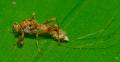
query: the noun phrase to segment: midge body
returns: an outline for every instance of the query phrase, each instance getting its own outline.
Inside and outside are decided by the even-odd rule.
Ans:
[[[13,29],[12,27],[13,32],[18,33],[20,33],[19,36],[17,44],[18,46],[22,47],[24,44],[23,40],[25,35],[29,34],[30,35],[35,35],[36,37],[37,39],[38,37],[38,36],[42,34],[46,34],[50,35],[53,39],[58,40],[60,42],[69,41],[69,39],[66,33],[66,32],[59,28],[57,24],[49,25],[48,24],[56,20],[56,18],[52,18],[48,20],[43,23],[37,23],[35,19],[35,17],[30,18],[32,19],[26,19],[21,22],[22,23],[16,24],[18,23],[13,24]]]
[[[42,23],[37,23],[35,17],[35,13],[33,13],[33,17],[32,18],[23,20],[22,22],[18,24],[16,23],[13,24],[12,29],[14,33],[18,34],[19,33],[17,44],[18,47],[23,47],[24,43],[23,41],[26,34],[27,36],[28,34],[32,36],[35,35],[36,37],[37,40],[36,45],[38,49],[38,51],[40,51],[38,47],[38,39],[37,39],[39,36],[40,35],[45,35],[43,34],[47,35],[46,34],[51,36],[53,39],[57,40],[59,45],[61,45],[65,47],[72,48],[83,48],[87,46],[93,45],[95,43],[85,44],[87,45],[75,46],[76,47],[70,46],[66,46],[60,43],[63,42],[69,41],[69,39],[66,32],[60,28],[58,24],[54,24],[50,25],[48,24],[54,21],[56,21],[56,18],[52,18]],[[89,36],[97,34],[99,32],[104,32],[105,30],[106,29],[101,29],[95,32],[91,33],[90,33],[86,35],[79,37],[75,39],[74,39],[72,40],[76,40],[76,39],[79,40],[89,37]],[[108,24],[109,25],[112,23]]]

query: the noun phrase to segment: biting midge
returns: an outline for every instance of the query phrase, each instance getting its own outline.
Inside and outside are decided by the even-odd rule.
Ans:
[[[36,35],[37,38],[39,36],[37,35],[43,34],[47,34],[51,36],[53,38],[57,40],[58,40],[62,41],[60,42],[69,41],[69,39],[65,31],[64,31],[60,28],[56,25],[58,24],[51,25],[47,25],[50,23],[56,20],[56,18],[52,18],[48,20],[43,23],[37,23],[34,17],[34,16],[30,19],[26,19],[22,22],[18,24],[17,23],[13,24],[13,29],[12,27],[13,31],[13,32],[18,33],[20,33],[20,36],[19,34],[17,45],[20,47],[22,47],[24,44],[23,40],[25,35],[29,34],[32,35]]]
[[[33,35],[35,35],[37,40],[38,36],[42,34],[42,35],[45,34],[49,35],[54,39],[58,41],[58,44],[62,43],[60,42],[65,42],[69,41],[69,39],[66,32],[60,28],[58,24],[56,23],[57,24],[48,25],[51,23],[57,20],[55,19],[57,18],[52,18],[42,23],[37,23],[35,17],[35,16],[34,14],[32,18],[23,20],[22,22],[18,24],[16,23],[14,23],[12,29],[14,33],[20,33],[18,37],[17,46],[19,47],[23,47],[24,43],[23,41],[24,41],[25,34],[26,36],[28,34],[32,36]],[[88,34],[87,35],[76,38],[76,39],[81,40],[79,39],[83,39],[92,35],[94,35],[98,33],[99,32],[103,32],[104,30],[105,29],[100,29],[102,30],[99,30],[95,32]],[[87,47],[85,45],[81,46],[78,46],[76,47],[61,45],[65,47],[76,48],[80,48]],[[38,48],[38,41],[36,43]],[[88,45],[93,45],[94,43],[90,44]],[[39,48],[38,49],[39,51]]]

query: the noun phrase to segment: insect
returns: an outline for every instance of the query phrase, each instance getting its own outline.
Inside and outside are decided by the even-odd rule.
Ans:
[[[66,42],[70,41],[68,37],[66,32],[60,28],[58,24],[49,25],[49,23],[53,23],[51,22],[56,21],[56,18],[52,18],[42,23],[37,23],[35,17],[35,16],[34,14],[31,18],[23,20],[22,22],[18,24],[16,23],[14,23],[12,29],[14,33],[19,33],[17,44],[18,47],[23,47],[24,43],[23,41],[26,34],[27,35],[28,34],[32,36],[33,35],[37,36],[36,37],[36,39],[37,39],[39,35],[45,34],[50,35],[53,39],[57,40],[59,44],[62,42]],[[92,35],[94,35],[98,33],[98,32],[102,32],[106,30],[102,29],[100,30],[99,30],[95,32],[88,34],[84,36],[79,37],[76,39],[83,39]],[[79,47],[66,46],[64,47],[77,48],[81,48],[81,46]],[[36,43],[38,48],[38,41]],[[88,44],[91,45],[93,44]],[[64,46],[63,44],[62,46]]]
[[[18,24],[17,23],[13,24],[13,25],[12,29],[14,33],[19,33],[20,34],[18,38],[17,46],[22,47],[24,44],[23,39],[24,41],[24,36],[28,34],[31,35],[35,35],[36,37],[37,39],[38,37],[38,36],[42,34],[45,34],[52,35],[50,36],[56,40],[60,40],[60,42],[69,41],[69,39],[66,33],[66,32],[59,28],[57,24],[51,25],[49,26],[48,24],[56,20],[56,18],[52,18],[40,24],[37,23],[35,19],[35,16],[31,17],[33,18],[22,20],[24,21]]]

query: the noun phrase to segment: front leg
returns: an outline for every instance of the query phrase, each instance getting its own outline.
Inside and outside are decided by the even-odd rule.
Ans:
[[[21,32],[23,33],[19,36],[17,44],[18,47],[23,47],[24,43],[23,44],[24,36],[24,32]]]

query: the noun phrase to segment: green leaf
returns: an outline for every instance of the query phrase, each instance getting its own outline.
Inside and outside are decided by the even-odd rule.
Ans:
[[[120,35],[120,22],[119,24],[120,18],[120,0],[0,0],[0,62],[120,62]],[[95,32],[98,30],[105,29],[105,31],[96,33],[96,34],[89,36],[84,39],[78,40],[71,40],[67,43],[63,43],[63,45],[68,46],[74,46],[72,47],[79,46],[85,46],[85,48],[80,48],[76,49],[63,47],[64,46],[59,46],[57,42],[51,38],[43,37],[39,37],[39,46],[40,52],[37,51],[36,42],[36,40],[33,35],[33,37],[25,37],[24,42],[25,44],[23,48],[18,48],[15,46],[18,38],[14,36],[14,33],[11,33],[12,24],[15,22],[21,22],[23,19],[31,17],[33,12],[36,12],[36,19],[38,23],[44,22],[44,21],[53,17],[57,17],[57,21],[59,22],[61,28],[67,32],[70,39],[78,38],[87,34]]]

